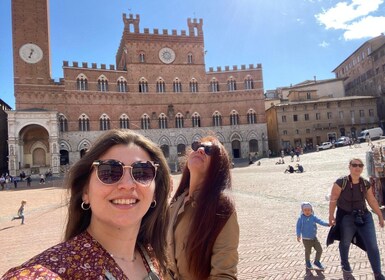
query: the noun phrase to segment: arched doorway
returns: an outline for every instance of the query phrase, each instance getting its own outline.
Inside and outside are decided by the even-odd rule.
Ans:
[[[46,167],[50,167],[50,159],[49,161],[51,155],[49,145],[49,135],[46,129],[39,125],[28,125],[21,130],[19,135],[21,140],[21,143],[19,147],[20,151],[19,166],[22,169],[35,168]]]
[[[60,165],[65,165],[69,164],[69,152],[66,150],[60,150]]]
[[[241,156],[241,144],[239,140],[233,140],[231,144],[232,144],[232,148],[233,158],[240,158]]]
[[[169,158],[169,146],[167,145],[163,145],[162,144],[161,149],[163,153],[166,158]]]

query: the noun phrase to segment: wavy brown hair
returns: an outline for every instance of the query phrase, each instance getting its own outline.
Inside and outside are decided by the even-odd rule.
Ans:
[[[225,190],[231,189],[230,159],[227,152],[218,139],[212,136],[208,136],[201,139],[201,142],[209,142],[213,143],[213,151],[211,160],[202,187],[199,189],[198,196],[194,199],[197,204],[194,211],[187,239],[186,249],[187,259],[189,263],[189,271],[195,279],[206,279],[210,276],[212,250],[217,237],[231,215],[235,210],[234,202],[226,195]],[[187,163],[184,168],[181,180],[178,188],[174,196],[175,199],[182,194],[185,190],[189,188],[190,178],[190,171]]]
[[[150,244],[159,263],[159,267],[162,274],[166,272],[167,263],[165,238],[169,220],[168,201],[167,201],[170,190],[170,175],[168,165],[160,148],[150,140],[141,135],[129,130],[110,130],[101,136],[80,160],[75,163],[70,170],[67,178],[66,185],[70,193],[70,197],[68,209],[68,219],[65,234],[65,241],[81,233],[86,230],[90,223],[92,213],[91,209],[87,211],[81,210],[82,196],[84,191],[89,182],[91,173],[93,170],[92,163],[97,160],[107,151],[113,146],[121,144],[134,144],[140,147],[148,153],[152,161],[159,163],[155,180],[155,197],[157,204],[155,208],[150,208],[142,219],[140,228],[137,239],[137,242],[144,245]]]

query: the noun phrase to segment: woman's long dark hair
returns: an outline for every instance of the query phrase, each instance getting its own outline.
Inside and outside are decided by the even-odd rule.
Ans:
[[[65,241],[81,233],[86,230],[90,223],[92,212],[91,210],[85,211],[81,209],[82,197],[84,191],[89,182],[91,172],[93,172],[92,163],[99,158],[113,146],[121,144],[128,144],[132,143],[140,147],[148,153],[152,161],[159,163],[155,180],[155,197],[157,204],[155,208],[150,208],[143,218],[141,224],[137,239],[139,243],[145,246],[149,244],[153,249],[155,256],[159,263],[161,273],[165,274],[167,266],[166,249],[166,245],[164,241],[166,237],[166,233],[169,220],[168,201],[167,201],[170,190],[170,175],[168,165],[160,148],[154,143],[145,137],[130,130],[111,130],[101,136],[81,159],[73,165],[69,172],[66,183],[70,196],[68,211],[68,219],[65,234]]]
[[[190,226],[189,232],[187,237],[186,252],[189,265],[189,271],[195,279],[206,279],[210,276],[212,250],[217,237],[233,212],[235,208],[233,201],[223,192],[231,188],[230,160],[226,150],[216,137],[210,136],[201,139],[201,142],[212,142],[214,147],[212,156],[203,184],[199,190],[198,197],[194,198],[196,205]],[[185,190],[189,188],[190,178],[190,171],[186,163],[179,186],[175,194],[174,199],[181,195]]]

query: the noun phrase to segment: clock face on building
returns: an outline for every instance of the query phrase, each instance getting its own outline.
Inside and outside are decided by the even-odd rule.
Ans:
[[[175,52],[170,48],[169,48],[165,47],[167,48],[162,48],[159,52],[159,57],[162,62],[166,64],[168,64],[172,63],[175,59]]]
[[[20,47],[19,52],[20,57],[26,62],[31,64],[39,62],[43,57],[43,52],[41,48],[37,45],[32,43],[27,43]]]

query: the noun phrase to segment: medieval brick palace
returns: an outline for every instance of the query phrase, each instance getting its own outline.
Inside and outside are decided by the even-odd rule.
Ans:
[[[225,146],[233,159],[266,154],[268,147],[261,64],[211,68],[206,71],[204,46],[203,19],[187,19],[188,30],[176,30],[140,29],[140,16],[123,14],[121,42],[117,42],[116,65],[110,65],[82,62],[63,61],[63,77],[58,82],[51,79],[48,0],[12,0],[13,57],[14,63],[14,86],[16,109],[8,112],[8,131],[9,171],[12,176],[23,170],[27,173],[41,173],[50,170],[56,174],[79,159],[84,152],[103,131],[115,128],[136,130],[152,140],[161,147],[173,172],[177,169],[179,159],[194,140],[208,134],[215,134]]]

